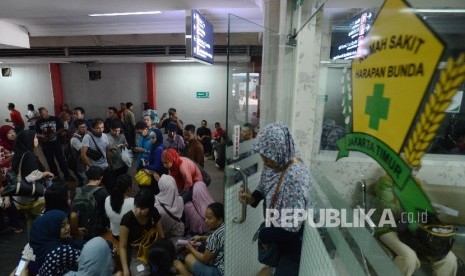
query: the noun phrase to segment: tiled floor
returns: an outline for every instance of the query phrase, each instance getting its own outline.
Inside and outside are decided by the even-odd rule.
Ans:
[[[14,234],[13,231],[7,231],[5,232],[0,232],[0,276],[6,276],[10,274],[18,263],[21,252],[27,242],[27,235],[26,231],[20,234]],[[224,174],[215,167],[213,160],[209,160],[205,159],[205,168],[212,178],[212,182],[209,188],[211,194],[215,201],[224,202],[224,187],[223,180]],[[23,223],[25,230],[25,223]]]

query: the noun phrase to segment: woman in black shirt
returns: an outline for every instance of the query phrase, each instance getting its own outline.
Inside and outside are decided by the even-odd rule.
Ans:
[[[138,239],[148,232],[151,228],[156,228],[157,236],[158,239],[164,238],[164,234],[160,222],[159,223],[161,217],[154,205],[154,196],[148,189],[141,189],[135,197],[134,200],[134,209],[125,214],[121,220],[119,241],[120,255],[124,276],[131,275],[150,275],[150,269],[146,263],[137,260],[137,252],[138,248],[131,245]]]

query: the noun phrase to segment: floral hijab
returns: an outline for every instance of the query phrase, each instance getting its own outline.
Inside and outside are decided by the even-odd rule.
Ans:
[[[294,145],[294,141],[286,125],[280,122],[276,122],[267,125],[261,130],[257,138],[257,141],[252,148],[253,151],[272,160],[278,164],[278,168],[274,169],[264,166],[257,189],[265,197],[265,208],[271,208],[271,203],[275,193],[279,180],[280,175],[290,160],[298,156]],[[283,178],[277,201],[274,207],[279,210],[284,209],[304,209],[311,208],[313,204],[309,200],[311,186],[309,174],[305,163],[294,163],[288,169]],[[283,227],[289,231],[296,232],[301,228],[300,227]]]

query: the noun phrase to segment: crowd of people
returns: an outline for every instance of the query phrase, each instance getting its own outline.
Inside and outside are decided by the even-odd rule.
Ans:
[[[30,182],[35,181],[46,184],[44,197],[18,196],[1,196],[1,223],[8,221],[9,225],[0,225],[3,228],[10,228],[18,234],[24,231],[20,222],[21,212],[26,217],[29,240],[21,257],[29,262],[21,275],[190,275],[223,275],[224,212],[222,204],[214,201],[204,181],[204,160],[212,154],[212,134],[204,119],[198,129],[192,124],[184,125],[175,108],[171,108],[158,119],[156,111],[146,102],[139,122],[133,114],[133,103],[121,103],[120,110],[108,106],[106,118],[87,118],[84,107],[71,108],[65,104],[58,116],[52,116],[44,106],[35,111],[33,104],[28,104],[27,129],[19,112],[11,102],[8,106],[11,113],[6,125],[0,127],[0,140],[1,190],[9,184],[5,176],[10,170]],[[150,177],[149,184],[134,186],[135,176],[132,167]],[[206,245],[199,248],[177,246],[178,239],[196,242],[202,240]]]
[[[13,172],[29,182],[48,182],[44,197],[18,196],[0,196],[0,223],[5,223],[3,216],[8,216],[9,226],[0,224],[0,228],[10,227],[17,235],[23,231],[20,221],[20,211],[26,219],[29,242],[25,247],[20,260],[27,262],[22,271],[19,275],[224,275],[225,214],[223,204],[214,201],[208,189],[209,182],[203,169],[205,158],[213,156],[218,167],[235,162],[256,153],[260,155],[264,165],[257,188],[254,192],[239,190],[239,200],[254,207],[263,201],[263,208],[282,210],[297,209],[315,209],[310,174],[295,147],[293,138],[287,126],[278,122],[269,124],[262,128],[257,136],[254,125],[246,124],[241,129],[241,142],[256,138],[252,150],[227,161],[224,150],[229,142],[225,131],[217,121],[212,132],[207,126],[207,121],[203,120],[198,129],[192,124],[184,125],[175,108],[171,108],[158,119],[156,111],[145,102],[140,121],[136,121],[132,103],[121,103],[120,108],[108,107],[106,119],[85,119],[85,108],[77,107],[71,110],[67,104],[58,116],[50,116],[46,108],[40,107],[36,112],[32,104],[28,105],[27,130],[19,112],[11,102],[8,106],[11,115],[6,121],[13,124],[0,126],[0,192],[8,185],[7,174]],[[295,217],[284,225],[262,226],[257,233],[259,253],[274,248],[279,248],[279,255],[274,266],[273,275],[299,275],[304,223]],[[412,275],[419,266],[419,254],[401,239],[399,229],[389,228],[378,228],[375,236],[395,253],[394,263],[404,275]],[[403,212],[392,190],[393,180],[384,175],[374,186],[378,210],[391,209],[397,216]],[[444,256],[431,262],[434,275],[455,275],[457,271],[457,259],[451,251]],[[247,176],[257,172],[257,165],[244,170]],[[40,146],[46,160],[39,159],[37,151]],[[70,182],[77,185],[75,192],[69,189]],[[138,173],[145,175],[145,180],[138,182]],[[130,168],[136,168],[137,174],[132,176]],[[132,165],[130,152],[136,156]],[[133,191],[135,180],[140,185]]]

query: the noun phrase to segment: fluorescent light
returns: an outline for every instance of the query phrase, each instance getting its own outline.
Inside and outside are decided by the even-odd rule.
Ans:
[[[415,9],[413,10],[417,13],[465,13],[465,9]]]
[[[174,59],[170,60],[170,62],[195,62],[195,60],[191,59]]]
[[[187,39],[192,38],[192,35],[186,35],[185,38]]]
[[[94,16],[92,17],[103,16],[116,16],[133,15],[146,15],[155,14],[159,14],[162,12],[158,11],[148,11],[146,12],[133,12],[117,13],[113,13],[95,14],[90,14],[87,16]]]

